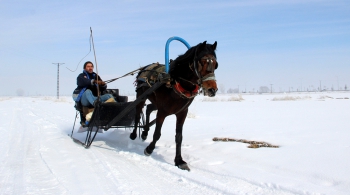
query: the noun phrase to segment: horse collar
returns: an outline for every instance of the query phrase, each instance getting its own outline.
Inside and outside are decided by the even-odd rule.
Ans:
[[[189,98],[187,99],[194,98],[197,94],[198,96],[199,90],[199,85],[195,85],[195,89],[193,91],[189,91],[185,89],[181,86],[179,82],[175,81],[175,84],[173,86],[174,91],[182,97],[185,98]]]

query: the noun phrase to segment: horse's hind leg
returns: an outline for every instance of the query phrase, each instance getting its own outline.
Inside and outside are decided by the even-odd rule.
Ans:
[[[148,133],[150,126],[150,115],[152,111],[157,110],[157,106],[156,108],[155,104],[148,104],[146,108],[146,125],[144,127],[143,131],[141,135],[142,140],[146,140],[148,135]]]
[[[177,119],[176,126],[176,133],[175,137],[176,147],[176,155],[174,160],[175,164],[175,166],[179,167],[181,169],[190,171],[190,170],[186,162],[182,159],[181,152],[182,137],[183,125],[185,121],[187,115],[188,109],[186,109],[181,112],[177,114],[176,115]]]
[[[136,107],[135,119],[133,132],[130,135],[130,139],[134,140],[137,136],[137,130],[139,123],[141,115],[142,109],[145,103],[145,101],[141,101]]]

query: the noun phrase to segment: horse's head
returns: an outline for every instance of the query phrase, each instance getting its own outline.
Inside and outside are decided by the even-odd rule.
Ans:
[[[194,84],[198,87],[202,87],[204,94],[211,97],[215,96],[218,89],[216,83],[214,71],[218,68],[218,63],[216,59],[216,55],[215,51],[217,46],[217,41],[213,44],[207,44],[205,40],[204,42],[192,47],[184,54],[178,56],[170,65],[170,76],[176,80],[181,80],[187,83],[192,83],[189,85],[193,88]],[[189,69],[192,71],[187,71]]]
[[[197,45],[197,47],[194,60],[194,70],[198,78],[198,83],[202,86],[204,93],[205,97],[207,95],[211,97],[215,96],[217,91],[218,90],[214,72],[218,67],[218,63],[216,57],[215,51],[217,46],[217,41],[213,44],[207,44],[205,40],[204,42]]]

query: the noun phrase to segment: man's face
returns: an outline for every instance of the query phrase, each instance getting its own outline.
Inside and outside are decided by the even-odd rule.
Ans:
[[[92,73],[93,71],[93,65],[91,63],[87,63],[89,64],[86,64],[85,71],[89,72],[87,73]]]

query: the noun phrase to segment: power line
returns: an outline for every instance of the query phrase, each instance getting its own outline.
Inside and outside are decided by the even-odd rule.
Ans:
[[[59,66],[65,64],[65,63],[51,63],[56,65],[57,64],[57,99],[59,99]]]

